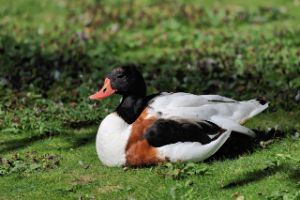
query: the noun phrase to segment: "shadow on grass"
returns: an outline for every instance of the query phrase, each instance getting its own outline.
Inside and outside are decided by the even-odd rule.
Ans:
[[[97,128],[95,128],[87,134],[80,134],[72,136],[71,140],[69,141],[70,145],[68,148],[72,148],[75,149],[95,142],[96,135],[97,131]],[[97,121],[93,120],[87,120],[87,121],[69,122],[65,123],[65,126],[71,128],[71,129],[88,128],[95,127],[97,123],[98,125],[98,119]]]
[[[67,127],[74,129],[81,128],[85,128],[93,126],[98,123],[99,123],[99,122],[98,118],[97,120],[93,120],[79,121],[68,121],[64,123],[64,126]]]
[[[294,166],[293,170],[290,170],[289,174],[289,178],[297,185],[299,186],[300,184],[300,166],[296,167],[298,166]]]
[[[251,172],[249,172],[241,178],[239,178],[236,180],[229,182],[229,183],[222,186],[223,189],[229,189],[242,186],[250,183],[259,181],[280,171],[284,170],[285,167],[281,166],[276,166],[274,167],[267,167],[263,169],[259,169]]]
[[[90,74],[94,66],[92,66],[92,60],[88,53],[80,48],[78,44],[83,44],[81,39],[79,37],[69,38],[67,36],[63,39],[53,38],[49,41],[42,38],[36,37],[34,39],[29,37],[27,42],[17,40],[9,34],[0,35],[0,59],[1,67],[0,71],[1,75],[7,82],[9,86],[15,89],[23,89],[33,85],[41,89],[40,92],[45,92],[45,95],[50,88],[59,80],[52,75],[55,71],[60,74],[63,73],[69,77],[73,77],[71,83],[64,81],[64,85],[72,84],[72,86],[80,84],[80,79],[78,76],[81,74]],[[52,51],[47,48],[40,48],[41,44],[41,39],[45,47],[50,46],[54,44],[58,45],[60,49],[64,49],[64,51]],[[104,64],[107,60],[103,60]],[[103,61],[100,58],[99,62]]]
[[[37,142],[54,137],[58,137],[63,138],[69,143],[71,144],[66,147],[66,149],[74,148],[73,149],[79,148],[83,146],[94,142],[95,140],[95,133],[93,132],[87,135],[82,135],[70,136],[70,134],[65,134],[57,132],[45,132],[45,133],[38,135],[33,135],[35,136],[19,139],[14,139],[7,141],[1,142],[0,145],[0,154],[6,153],[8,152],[20,150],[32,145]]]
[[[90,134],[82,136],[83,135],[78,136],[74,138],[72,138],[72,143],[70,147],[68,148],[72,148],[74,149],[79,148],[86,145],[93,143],[95,143],[95,140],[96,136],[95,132],[91,132]]]
[[[248,136],[236,132],[232,132],[230,137],[216,153],[208,159],[205,161],[210,162],[212,162],[216,160],[235,159],[242,155],[246,153],[251,153],[255,150],[261,147],[260,143],[263,142],[269,141],[276,138],[281,138],[285,137],[288,133],[293,131],[291,130],[283,131],[279,130],[271,129],[266,131],[264,130],[254,130],[257,136],[257,138],[253,139]]]
[[[33,136],[20,139],[14,139],[0,143],[0,153],[5,153],[11,151],[13,151],[25,148],[30,145],[31,145],[36,142],[41,141],[41,140],[57,136],[62,134],[59,132],[44,132],[43,134],[35,135]],[[2,146],[4,147],[1,147]]]
[[[34,143],[47,139],[55,137],[59,137],[66,140],[70,145],[67,146],[66,149],[72,148],[75,149],[80,147],[91,143],[95,141],[95,137],[96,129],[90,133],[86,135],[80,134],[76,134],[72,135],[68,132],[73,129],[86,128],[90,127],[95,126],[95,122],[93,121],[81,121],[79,122],[69,122],[65,124],[66,129],[68,130],[61,132],[45,132],[41,134],[36,135],[19,139],[13,139],[6,141],[1,141],[0,144],[0,154],[6,153],[7,152],[19,150],[27,147],[34,144]]]
[[[226,184],[221,187],[224,189],[231,189],[236,187],[240,187],[248,184],[251,183],[259,181],[265,178],[273,175],[277,173],[278,172],[287,172],[289,176],[288,180],[292,181],[295,185],[296,187],[300,182],[300,171],[299,167],[286,164],[284,165],[283,165],[268,167],[249,172],[241,177]]]

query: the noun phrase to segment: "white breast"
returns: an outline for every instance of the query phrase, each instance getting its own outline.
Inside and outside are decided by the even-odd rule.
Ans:
[[[131,132],[131,125],[127,124],[117,113],[111,113],[102,121],[99,127],[96,139],[96,148],[98,156],[102,163],[108,166],[119,166],[124,165],[126,161],[125,150],[127,143],[129,137]]]

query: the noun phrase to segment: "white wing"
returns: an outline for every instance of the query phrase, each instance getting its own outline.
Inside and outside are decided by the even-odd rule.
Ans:
[[[185,107],[198,107],[203,105],[208,104],[219,102],[235,102],[235,100],[217,95],[195,95],[193,94],[180,92],[176,93],[168,93],[164,92],[153,100],[151,104],[151,107],[156,108],[164,108]]]
[[[268,104],[261,105],[258,100],[238,101],[224,97],[216,95],[195,95],[187,93],[164,93],[153,100],[149,106],[150,108],[150,115],[154,115],[161,118],[168,119],[183,119],[193,121],[198,121],[207,120],[215,123],[219,126],[223,128],[233,130],[250,135],[254,136],[254,133],[250,130],[240,125],[242,123],[246,120],[265,110],[268,106]]]

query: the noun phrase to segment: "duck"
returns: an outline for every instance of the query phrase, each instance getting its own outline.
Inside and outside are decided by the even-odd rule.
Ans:
[[[126,166],[130,167],[151,166],[161,164],[167,162],[199,162],[207,159],[214,155],[234,133],[240,135],[249,140],[256,137],[255,132],[242,125],[249,119],[265,110],[268,106],[268,102],[263,100],[255,99],[240,101],[218,95],[198,95],[182,92],[162,92],[146,96],[146,84],[144,78],[135,65],[122,65],[116,67],[105,77],[103,87],[97,92],[88,98],[92,100],[101,100],[117,94],[122,96],[120,103],[115,110],[104,118],[99,126],[96,138],[96,150],[99,158],[104,165],[109,166]]]

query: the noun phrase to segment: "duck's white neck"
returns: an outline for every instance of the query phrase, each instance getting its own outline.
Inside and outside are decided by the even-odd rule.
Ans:
[[[105,165],[112,166],[118,166],[126,164],[125,150],[127,143],[129,137],[131,132],[131,126],[127,123],[115,112],[105,117],[105,118],[101,123],[97,133],[96,144],[97,153],[100,159]]]

